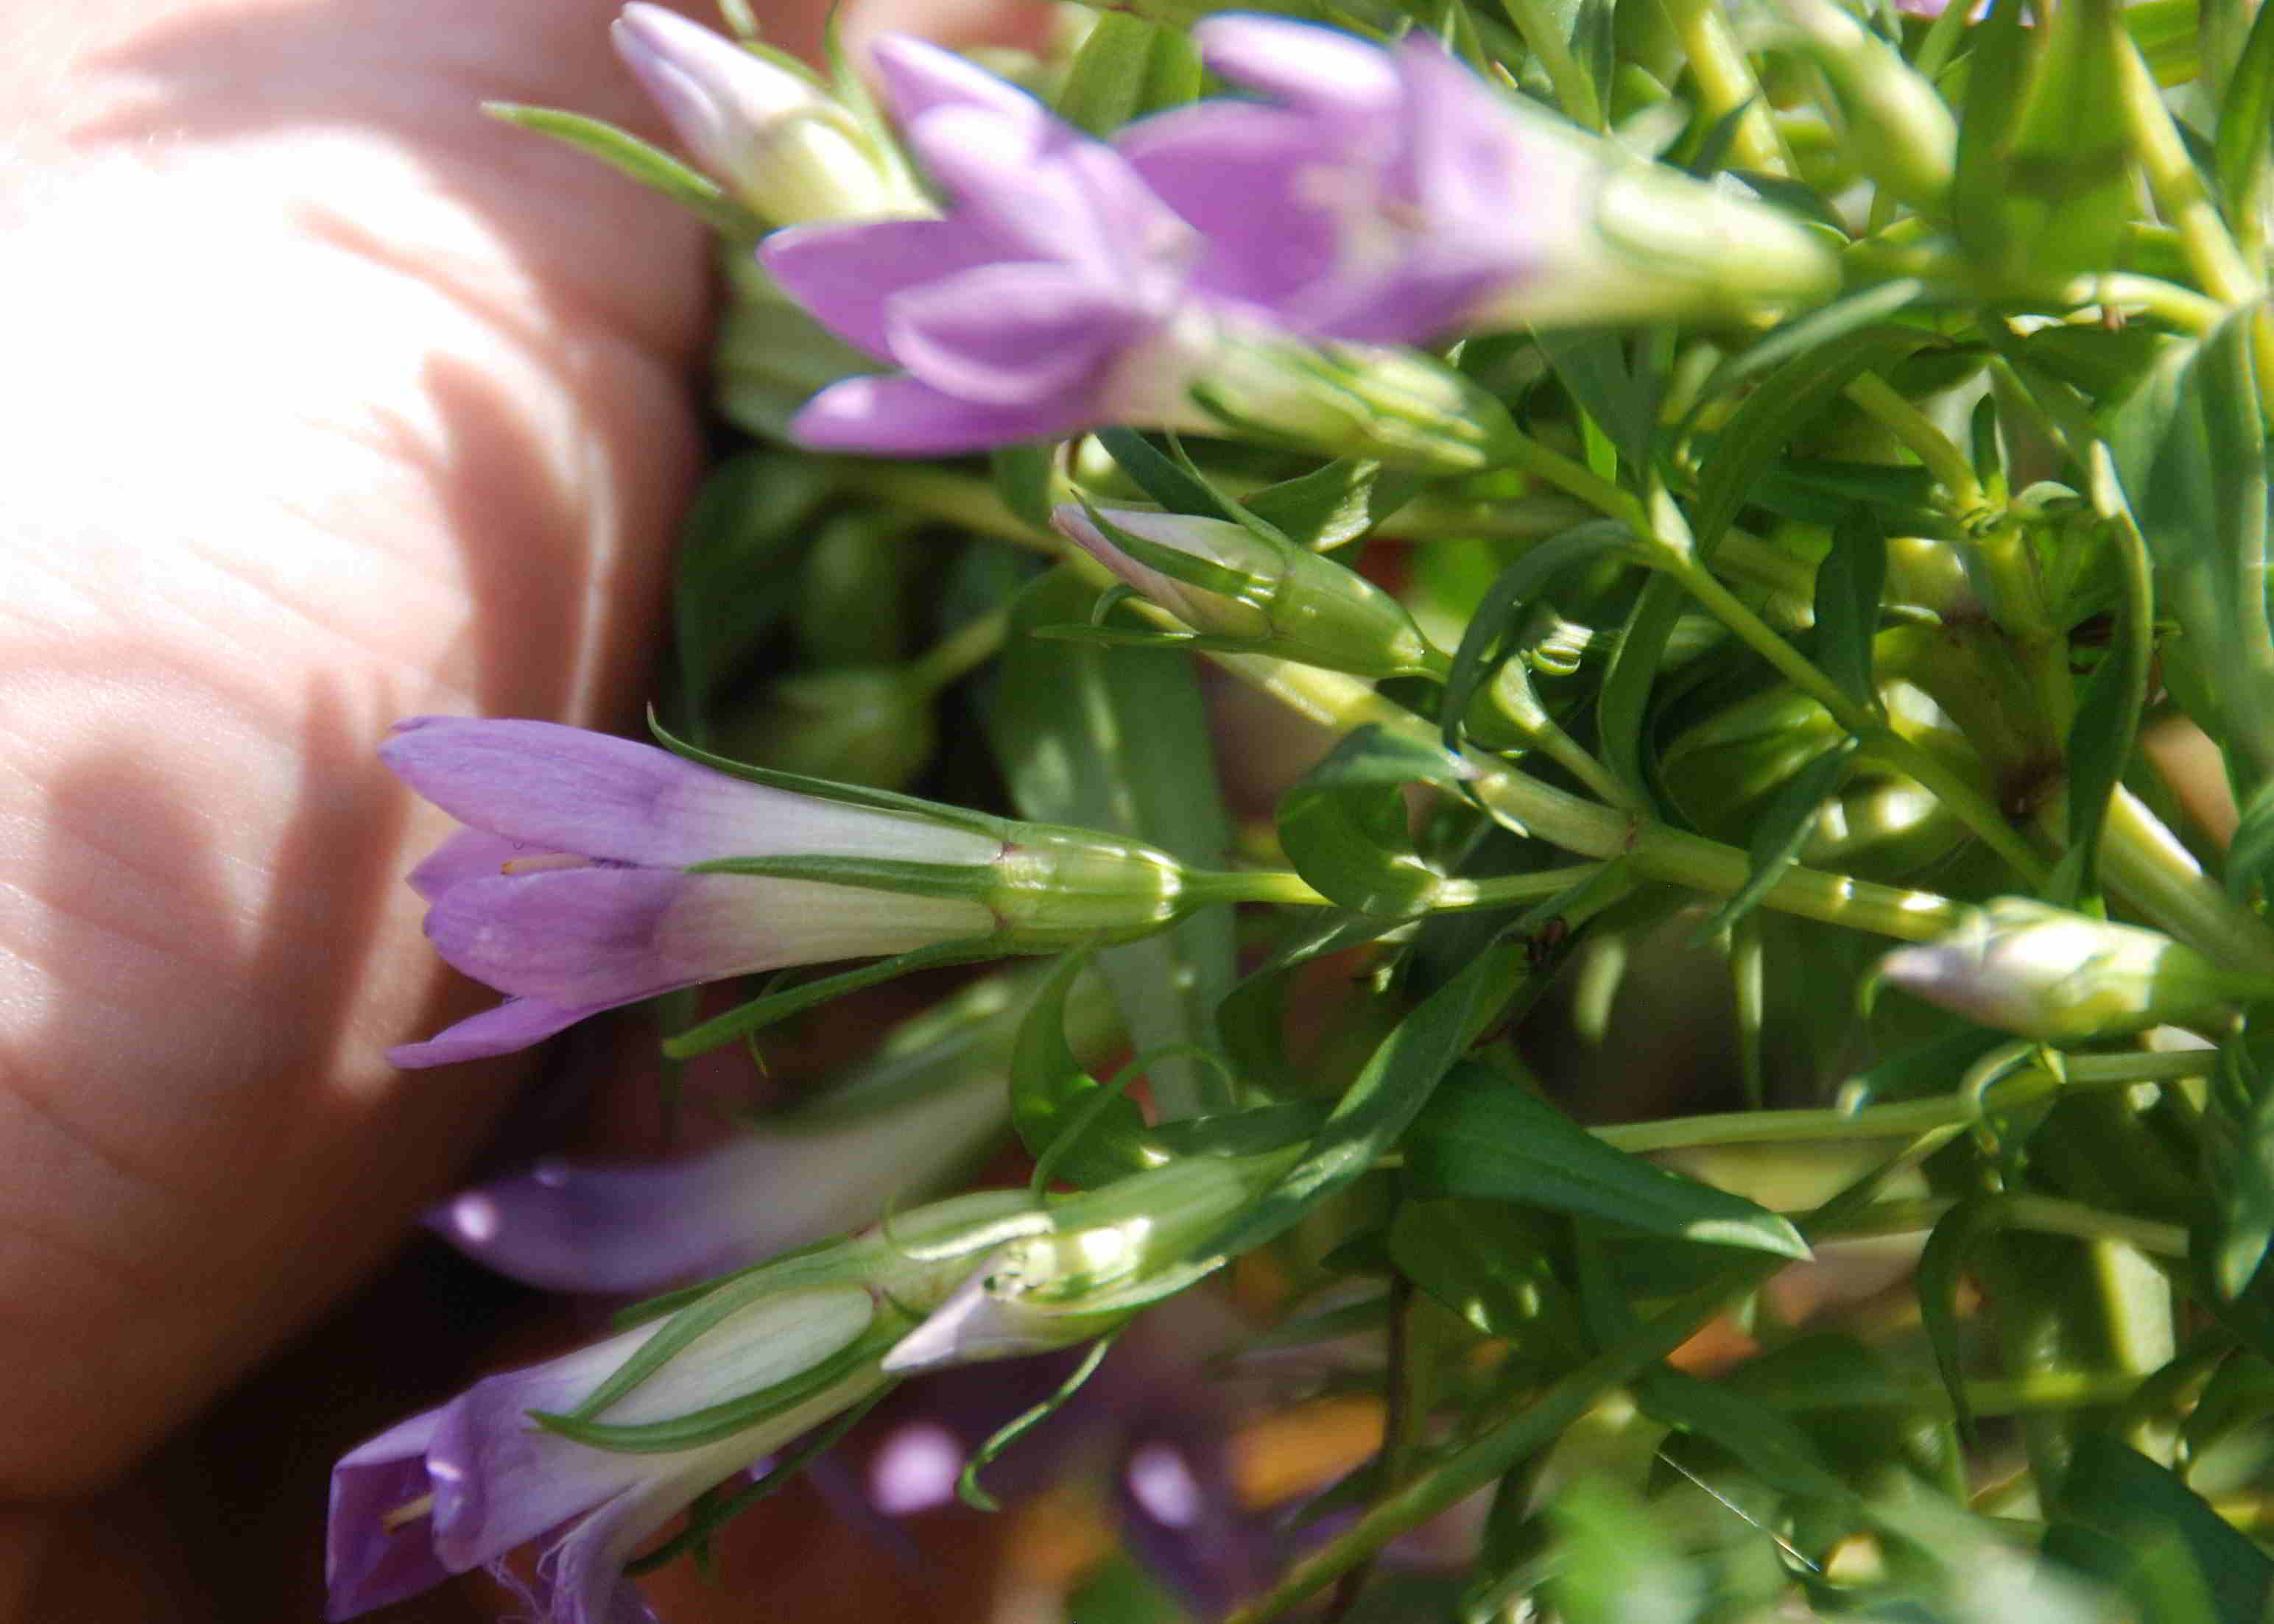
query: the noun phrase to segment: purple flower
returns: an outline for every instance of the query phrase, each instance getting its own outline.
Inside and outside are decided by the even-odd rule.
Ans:
[[[333,1475],[327,1568],[330,1620],[349,1619],[483,1565],[497,1568],[517,1546],[554,1535],[537,1569],[536,1604],[550,1624],[642,1624],[653,1617],[621,1571],[626,1560],[695,1498],[885,1384],[872,1360],[827,1388],[742,1431],[697,1447],[657,1453],[608,1452],[539,1428],[528,1411],[572,1411],[666,1323],[655,1322],[542,1365],[485,1379],[450,1403],[402,1423],[342,1458]],[[686,1415],[787,1381],[847,1347],[870,1326],[877,1307],[865,1286],[846,1285],[775,1293],[727,1317],[606,1410],[602,1421],[634,1425]]]
[[[1663,317],[1722,304],[1823,292],[1834,279],[1828,254],[1808,235],[1768,208],[1642,162],[1485,84],[1433,41],[1415,34],[1386,51],[1331,29],[1264,16],[1215,16],[1193,29],[1209,67],[1225,79],[1272,98],[1269,102],[1211,101],[1162,115],[1125,131],[1115,144],[1154,192],[1201,231],[1209,246],[1192,279],[1202,294],[1258,305],[1289,328],[1317,337],[1373,343],[1416,343],[1474,327]]]
[[[708,1153],[668,1162],[607,1166],[546,1160],[526,1170],[459,1193],[428,1214],[428,1226],[494,1270],[531,1284],[569,1291],[642,1293],[749,1265],[764,1256],[874,1222],[888,1201],[926,1185],[970,1156],[1003,1128],[1009,1101],[1001,1071],[983,1068],[910,1101],[861,1116],[751,1131]]]
[[[946,218],[798,227],[769,237],[759,252],[767,271],[827,328],[870,354],[906,369],[897,376],[847,379],[816,395],[793,423],[794,438],[809,447],[914,455],[951,453],[1067,434],[1116,420],[1158,421],[1164,410],[1191,415],[1180,397],[1199,356],[1186,286],[1202,244],[1190,226],[1152,194],[1120,155],[1052,117],[1039,102],[940,48],[897,35],[878,41],[874,56],[905,138],[953,204]]]
[[[998,921],[985,905],[965,898],[897,894],[799,879],[686,871],[692,865],[734,857],[838,856],[953,865],[992,863],[1003,843],[977,829],[746,783],[648,746],[544,722],[422,718],[401,724],[380,754],[403,781],[470,826],[415,869],[410,883],[430,902],[425,933],[448,963],[508,995],[505,1004],[389,1055],[402,1067],[436,1065],[519,1049],[599,1011],[709,981],[789,966],[883,954],[992,933]]]

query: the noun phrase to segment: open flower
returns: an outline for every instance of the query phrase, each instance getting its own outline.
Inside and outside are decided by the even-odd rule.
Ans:
[[[1194,231],[1150,192],[1113,151],[1053,117],[1037,102],[946,51],[909,38],[882,39],[873,54],[905,137],[954,204],[947,218],[801,227],[769,237],[760,252],[768,272],[826,327],[868,353],[906,368],[898,377],[847,379],[820,393],[795,419],[794,436],[808,446],[926,455],[1060,435],[1109,421],[1146,416],[1140,398],[1159,393],[1161,379],[1190,372],[1174,323],[1200,244]]]
[[[874,52],[905,138],[951,200],[946,217],[807,225],[775,233],[760,245],[760,262],[787,292],[840,339],[904,370],[894,375],[845,378],[817,393],[792,421],[791,437],[806,447],[903,455],[952,454],[1065,436],[1113,424],[1220,432],[1231,426],[1317,448],[1456,470],[1482,465],[1505,413],[1475,385],[1425,357],[1378,350],[1324,350],[1291,335],[1266,308],[1198,288],[1191,274],[1197,261],[1277,253],[1277,244],[1242,238],[1210,245],[1114,150],[1051,116],[1038,102],[946,51],[909,38],[886,37]]]
[[[657,1321],[539,1365],[486,1378],[449,1403],[402,1423],[342,1458],[333,1475],[327,1568],[331,1620],[344,1620],[418,1592],[453,1575],[497,1564],[522,1545],[558,1534],[537,1568],[539,1607],[549,1624],[628,1624],[650,1616],[621,1572],[627,1560],[696,1497],[885,1384],[872,1358],[841,1380],[747,1428],[688,1449],[631,1452],[594,1447],[540,1426],[529,1412],[570,1412],[664,1327]],[[639,1425],[686,1415],[789,1381],[848,1348],[870,1327],[877,1307],[865,1287],[841,1285],[770,1296],[724,1320],[606,1413],[610,1425]]]
[[[1273,99],[1268,103],[1214,100],[1133,125],[1115,143],[1147,184],[1201,232],[1209,247],[1192,280],[1205,293],[1260,305],[1291,329],[1317,336],[1375,343],[1419,342],[1472,327],[1674,316],[1748,301],[1818,295],[1837,282],[1828,252],[1803,230],[1768,207],[1652,164],[1489,87],[1434,41],[1415,34],[1387,51],[1334,30],[1274,18],[1219,15],[1193,31],[1211,71]]]
[[[789,966],[895,952],[994,932],[998,920],[984,902],[762,876],[687,871],[707,861],[778,855],[847,857],[942,865],[987,865],[1003,853],[1003,841],[976,829],[748,783],[644,745],[546,722],[422,718],[401,725],[380,755],[403,781],[469,825],[413,872],[410,882],[430,903],[425,932],[445,960],[509,996],[507,1002],[425,1041],[390,1051],[395,1065],[431,1066],[521,1049],[597,1011],[697,983]]]

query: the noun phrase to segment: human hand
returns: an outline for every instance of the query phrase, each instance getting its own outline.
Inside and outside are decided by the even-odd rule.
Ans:
[[[372,751],[395,718],[424,711],[621,723],[636,713],[658,624],[671,527],[699,453],[689,376],[702,337],[706,245],[694,222],[587,159],[483,117],[484,98],[565,106],[661,135],[607,45],[606,0],[496,0],[465,9],[395,0],[319,5],[228,0],[90,0],[0,17],[0,97],[13,113],[0,192],[9,244],[4,432],[10,613],[0,665],[0,853],[13,895],[0,926],[0,1378],[11,1399],[0,1464],[0,1618],[189,1617],[185,1598],[96,1601],[79,1559],[34,1590],[40,1557],[115,1531],[102,1501],[155,1443],[373,1268],[463,1165],[522,1072],[513,1061],[398,1074],[383,1054],[486,1001],[426,952],[403,874],[448,827],[388,778]],[[779,43],[810,49],[819,0],[785,0],[765,21]]]

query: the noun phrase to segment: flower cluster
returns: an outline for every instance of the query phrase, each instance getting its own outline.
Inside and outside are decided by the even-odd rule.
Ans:
[[[1228,425],[1382,455],[1375,420],[1487,410],[1453,378],[1386,347],[1481,327],[1690,312],[1822,292],[1830,279],[1829,258],[1812,237],[1768,208],[1645,163],[1494,92],[1434,44],[1414,38],[1388,52],[1330,30],[1265,18],[1214,18],[1194,32],[1210,68],[1274,101],[1214,101],[1161,115],[1102,143],[1060,122],[1031,97],[940,49],[903,37],[879,41],[874,55],[905,139],[950,202],[944,217],[810,224],[775,233],[760,249],[765,268],[828,329],[899,372],[834,383],[810,402],[792,428],[801,444],[907,455],[966,451],[1117,424],[1223,431]],[[1429,445],[1408,455],[1457,465],[1457,450]]]

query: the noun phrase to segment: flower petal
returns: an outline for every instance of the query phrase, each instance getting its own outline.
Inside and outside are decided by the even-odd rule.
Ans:
[[[389,1515],[420,1500],[430,1490],[425,1453],[442,1412],[437,1409],[406,1420],[343,1457],[332,1473],[326,1558],[328,1620],[345,1620],[440,1583],[448,1573],[435,1553],[429,1524],[422,1517],[391,1529],[386,1524]]]
[[[481,830],[467,829],[457,832],[418,865],[408,876],[408,884],[429,901],[463,880],[496,876],[512,860],[539,854],[537,847]]]
[[[406,784],[469,825],[550,851],[671,868],[728,856],[795,853],[880,857],[943,862],[985,862],[998,855],[999,842],[967,830],[744,782],[647,745],[545,721],[427,717],[402,722],[380,752],[383,760]]]
[[[1083,385],[1144,324],[1126,298],[1059,267],[1021,262],[967,271],[902,293],[894,299],[887,317],[893,354],[913,376],[945,394],[988,406],[1021,407],[1058,397]]]
[[[1037,123],[1049,120],[1047,109],[1035,98],[956,53],[912,35],[892,34],[878,36],[870,49],[896,118],[905,126],[939,109],[953,107],[975,107],[1011,121]]]
[[[897,1193],[917,1192],[958,1165],[1002,1130],[1008,1101],[1000,1074],[985,1069],[958,1084],[835,1125],[754,1130],[705,1154],[666,1163],[609,1167],[546,1162],[522,1173],[464,1192],[428,1214],[429,1226],[493,1269],[530,1283],[566,1290],[642,1292],[736,1267],[812,1240],[876,1221],[887,1197],[862,1174],[877,1167],[891,1167]]]
[[[527,1048],[621,1001],[566,1006],[532,997],[516,997],[453,1025],[430,1039],[389,1049],[387,1058],[391,1065],[404,1070],[421,1069],[502,1055]]]
[[[1356,124],[1393,116],[1402,93],[1396,71],[1382,51],[1348,34],[1321,26],[1261,15],[1209,17],[1191,31],[1209,71],[1246,88],[1269,94],[1299,109]]]
[[[637,868],[584,868],[545,871],[465,882],[439,898],[427,914],[426,933],[439,953],[456,968],[505,992],[562,1006],[606,1007],[707,981],[790,966],[893,953],[992,931],[995,917],[978,902],[893,894],[802,881]]]
[[[790,425],[790,438],[799,445],[811,449],[855,451],[896,456],[959,455],[1023,442],[1065,438],[1098,425],[1096,403],[1083,391],[1028,406],[987,406],[946,395],[915,378],[849,378],[819,392],[799,412]]]
[[[908,288],[1000,260],[1000,246],[964,223],[944,220],[910,220],[805,225],[772,232],[757,251],[761,263],[785,291],[833,335],[883,360],[894,359],[886,320],[886,301]]]
[[[1334,269],[1339,237],[1338,218],[1307,182],[1322,166],[1313,122],[1275,108],[1222,100],[1200,103],[1147,119],[1125,130],[1114,142],[1150,189],[1202,235],[1206,250],[1191,274],[1195,289],[1274,309]]]

